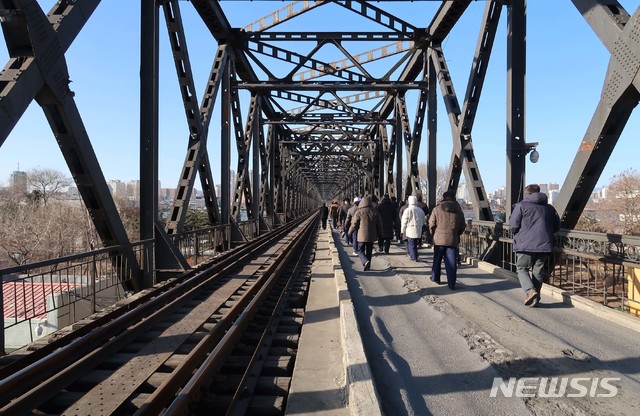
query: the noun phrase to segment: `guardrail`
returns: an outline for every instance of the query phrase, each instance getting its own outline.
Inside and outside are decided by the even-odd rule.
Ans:
[[[557,234],[555,250],[547,268],[548,274],[548,284],[600,303],[606,306],[640,316],[640,237],[567,230],[560,230]],[[469,221],[460,246],[461,255],[480,259],[514,272],[516,260],[512,247],[513,240],[511,232],[507,224],[484,221]]]
[[[125,246],[116,246],[56,259],[13,267],[0,270],[2,289],[0,293],[0,303],[3,307],[0,316],[3,321],[3,329],[0,335],[0,356],[6,351],[20,348],[43,336],[62,328],[116,303],[128,295],[124,288],[129,286],[130,279],[122,280],[122,271],[128,269],[127,257],[120,253],[132,249],[141,268],[150,267],[148,260],[155,246],[152,239]],[[168,236],[192,267],[231,249],[232,225],[219,225]],[[237,224],[249,241],[260,236],[259,221],[251,220]]]
[[[133,252],[141,268],[147,267],[153,245],[152,239],[125,246],[116,246],[70,256],[8,268],[0,269],[0,279],[2,283],[0,302],[3,306],[1,314],[4,328],[0,334],[0,347],[3,352],[22,347],[45,335],[53,332],[107,307],[128,296],[124,288],[130,283],[132,276],[123,272],[131,269],[126,252]]]
[[[176,246],[191,266],[199,264],[231,248],[231,225],[221,225],[208,227],[201,229],[175,234],[169,236],[170,241]]]

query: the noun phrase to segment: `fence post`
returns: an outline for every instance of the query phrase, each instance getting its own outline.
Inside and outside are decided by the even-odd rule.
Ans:
[[[0,332],[0,356],[6,355],[5,346],[5,328],[4,323],[5,319],[4,312],[4,301],[3,297],[4,283],[4,279],[2,274],[0,274],[0,285],[3,287],[0,287],[0,307],[1,305],[0,313],[0,317],[2,321],[3,328]]]
[[[92,313],[96,313],[96,302],[95,285],[97,274],[96,257],[94,254],[92,257],[92,272],[89,277],[90,278],[89,289],[91,298],[92,308]]]
[[[636,316],[640,316],[640,268],[629,267],[628,280],[628,290],[627,299],[629,311],[630,314]]]

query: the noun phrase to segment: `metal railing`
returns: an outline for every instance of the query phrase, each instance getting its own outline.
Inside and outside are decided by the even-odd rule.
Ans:
[[[132,275],[126,271],[133,269],[128,263],[128,253],[133,252],[141,268],[147,267],[154,241],[148,240],[125,246],[115,246],[75,255],[8,268],[0,269],[0,278],[2,282],[0,302],[3,306],[1,315],[3,322],[3,329],[0,335],[0,346],[3,350],[20,348],[43,336],[73,323],[107,307],[126,297],[125,287],[130,286]]]
[[[555,250],[548,264],[548,284],[561,289],[584,297],[615,309],[640,315],[640,237],[567,230],[561,230],[557,233]],[[507,224],[484,221],[469,221],[465,232],[461,239],[460,249],[461,255],[483,260],[513,272],[516,271],[516,256],[512,249],[513,241],[511,232]]]
[[[20,348],[43,336],[62,328],[116,303],[128,295],[124,288],[130,286],[131,277],[123,279],[124,271],[129,269],[124,251],[133,250],[144,275],[151,266],[149,259],[154,249],[154,240],[147,240],[126,246],[116,246],[46,261],[8,268],[0,269],[1,282],[0,303],[3,307],[0,315],[3,319],[3,329],[0,335],[0,356],[6,351]],[[232,248],[232,225],[213,226],[168,236],[184,257],[192,268]],[[238,228],[249,241],[260,236],[259,220],[251,220],[238,223]]]
[[[171,241],[178,249],[192,267],[210,259],[221,253],[229,250],[231,242],[231,225],[221,225],[170,235],[169,237]]]

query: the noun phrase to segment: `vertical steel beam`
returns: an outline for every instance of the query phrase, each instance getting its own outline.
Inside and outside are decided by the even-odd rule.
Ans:
[[[510,216],[513,205],[522,199],[525,180],[526,141],[525,136],[525,88],[526,66],[526,0],[512,0],[507,7],[508,20],[507,27],[507,133],[506,146],[507,150],[506,189],[506,215],[507,221]]]
[[[403,189],[403,156],[404,146],[401,115],[398,109],[398,98],[396,95],[395,100],[395,121],[394,126],[395,146],[395,157],[396,167],[395,172],[396,190],[399,200],[406,200],[407,196],[410,195],[410,191]]]
[[[155,238],[155,225],[157,220],[158,204],[158,114],[159,100],[158,96],[159,86],[158,76],[159,72],[159,10],[155,0],[141,0],[140,87],[140,239],[145,240]],[[148,273],[143,278],[145,287],[151,287],[155,281],[155,276]],[[156,267],[156,256],[153,252],[151,262],[154,274]]]
[[[263,214],[260,210],[260,204],[261,166],[261,159],[260,155],[261,147],[261,131],[262,127],[260,118],[261,112],[260,108],[261,98],[258,93],[256,100],[256,104],[251,125],[252,153],[252,188],[253,202],[252,206],[253,218],[254,220],[261,219]]]
[[[433,60],[429,57],[425,57],[428,67],[428,102],[427,109],[428,107],[427,136],[427,195],[424,202],[431,208],[435,207],[436,203],[437,183],[437,92],[437,76]]]
[[[228,59],[225,63],[222,78],[221,103],[221,130],[220,134],[221,146],[221,205],[221,224],[227,225],[231,224],[230,207],[231,190],[230,186],[231,150],[231,97],[231,69],[234,64],[234,59]]]

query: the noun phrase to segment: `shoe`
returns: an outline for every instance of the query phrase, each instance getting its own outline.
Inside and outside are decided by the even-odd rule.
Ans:
[[[541,298],[539,294],[534,298],[534,299],[530,306],[531,307],[536,307],[540,304],[540,300]]]
[[[449,289],[452,290],[456,290],[456,286],[454,285],[448,285]]]
[[[436,280],[432,278],[431,277],[431,281],[437,284],[441,284],[441,281],[440,280]]]
[[[524,299],[524,305],[528,306],[532,305],[537,297],[539,296],[538,292],[534,289],[530,289],[527,293]]]
[[[389,254],[389,251],[387,250],[384,251],[385,254]]]
[[[357,255],[359,254],[354,251],[352,254],[352,256],[359,256]]]
[[[370,261],[366,261],[364,264],[364,271],[368,271],[370,268],[370,263],[371,263]]]

